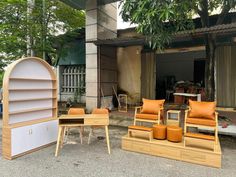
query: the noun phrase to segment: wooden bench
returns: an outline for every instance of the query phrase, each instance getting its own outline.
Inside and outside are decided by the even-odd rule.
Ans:
[[[153,128],[151,128],[143,126],[131,125],[133,126],[129,126],[128,129],[128,137],[132,137],[134,135],[132,134],[137,134],[143,136],[147,136],[150,142],[153,138]]]

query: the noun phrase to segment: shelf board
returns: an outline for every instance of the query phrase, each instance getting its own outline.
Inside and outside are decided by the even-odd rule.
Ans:
[[[13,88],[8,90],[11,91],[36,91],[49,90],[56,90],[56,88],[15,88],[17,89]]]
[[[15,102],[28,101],[32,101],[43,100],[56,99],[56,97],[48,97],[46,98],[35,98],[21,99],[9,100],[9,102]]]
[[[43,108],[38,108],[29,109],[27,110],[28,109],[24,110],[17,111],[9,112],[9,115],[18,114],[26,113],[31,112],[41,111],[45,110],[56,109],[56,107],[45,107]]]
[[[28,81],[26,80],[31,81],[56,81],[56,79],[51,79],[37,78],[8,78],[11,80],[24,80]]]
[[[25,126],[36,124],[50,121],[55,120],[59,120],[55,117],[46,117],[48,118],[43,118],[35,120],[26,121],[17,123],[15,123],[7,125],[9,128],[15,128]]]

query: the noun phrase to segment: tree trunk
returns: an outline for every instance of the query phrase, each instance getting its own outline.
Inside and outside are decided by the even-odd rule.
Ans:
[[[31,25],[28,25],[28,29],[26,39],[27,37],[27,50],[26,52],[27,56],[33,56],[35,55],[33,50],[34,38],[33,40]],[[35,0],[27,0],[27,21],[28,23],[32,23],[32,19],[31,17],[33,9],[35,6]]]
[[[207,101],[214,101],[215,99],[215,79],[214,75],[215,71],[215,48],[216,48],[215,44],[215,40],[213,36],[209,34],[207,34],[205,40],[206,38],[206,55],[205,72],[205,85],[206,97]]]

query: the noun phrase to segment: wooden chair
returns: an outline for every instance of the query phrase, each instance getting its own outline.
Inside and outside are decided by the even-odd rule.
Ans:
[[[84,108],[70,108],[68,111],[68,115],[84,115],[85,113],[85,112]],[[83,130],[84,130],[83,126],[80,126],[80,137],[81,145],[83,142]],[[66,140],[69,132],[69,128],[65,129],[64,135],[66,131],[67,133],[66,134],[67,136],[65,138],[65,142]]]
[[[107,109],[99,108],[95,108],[94,110],[93,108],[92,114],[109,114],[109,111]],[[96,126],[91,126],[90,128],[88,140],[88,144],[90,144],[91,136],[95,133],[92,131],[96,128],[100,128],[104,126],[98,126],[100,125]]]
[[[142,122],[147,122],[159,124],[163,121],[163,107],[165,100],[153,100],[143,99],[143,106],[135,107],[134,124],[135,126],[137,121]]]
[[[190,106],[189,110],[186,110],[185,113],[184,135],[184,146],[187,146],[186,141],[192,141],[192,145],[197,146],[201,145],[202,146],[207,146],[211,145],[212,146],[214,151],[216,150],[216,146],[218,142],[218,114],[215,110],[216,104],[215,102],[200,102],[189,100],[189,104]],[[188,131],[189,126],[190,127],[201,128],[206,128],[213,131],[214,135],[210,135],[199,133],[193,133]]]

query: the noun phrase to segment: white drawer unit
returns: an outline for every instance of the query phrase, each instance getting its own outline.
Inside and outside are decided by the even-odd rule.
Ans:
[[[14,128],[11,131],[11,138],[12,136],[11,143],[11,156],[15,156],[26,152],[34,149],[51,143],[56,141],[57,137],[58,121],[54,120],[55,121],[51,121],[32,125],[22,127]]]
[[[12,159],[14,158],[36,150],[57,141],[58,122],[57,117],[57,82],[55,73],[50,65],[42,59],[34,57],[29,57],[17,60],[8,66],[4,74],[3,89],[3,116],[2,147],[3,157],[7,159]]]

